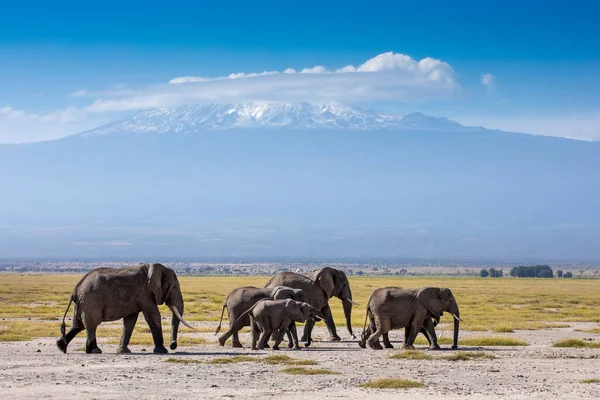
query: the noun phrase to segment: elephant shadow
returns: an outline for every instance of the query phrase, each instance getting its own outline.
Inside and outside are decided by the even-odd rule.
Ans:
[[[265,355],[272,354],[272,352],[250,351],[250,349],[246,352],[199,352],[185,351],[169,353],[169,355],[174,356],[215,356],[230,357],[243,355],[244,356],[260,356]]]

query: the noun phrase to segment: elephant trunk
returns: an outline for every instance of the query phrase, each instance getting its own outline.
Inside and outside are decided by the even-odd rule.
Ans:
[[[183,299],[180,294],[177,299],[174,303],[168,307],[172,310],[171,333],[171,342],[170,346],[171,350],[175,350],[177,347],[177,343],[179,326],[181,321],[184,310],[184,306]]]
[[[353,303],[351,299],[346,298],[342,300],[342,302],[343,308],[346,321],[346,323],[348,331],[353,338],[355,338],[355,336],[353,333],[351,322],[351,316]]]
[[[453,345],[452,348],[457,350],[458,346],[458,340],[459,330],[460,320],[460,316],[458,308],[457,308],[455,313],[453,313],[454,321]]]

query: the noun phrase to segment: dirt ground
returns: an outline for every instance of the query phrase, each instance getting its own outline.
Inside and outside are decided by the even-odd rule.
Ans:
[[[360,349],[355,341],[330,342],[320,341],[301,351],[281,350],[252,351],[248,348],[234,349],[211,344],[180,348],[168,355],[155,355],[141,350],[152,346],[131,346],[133,355],[114,355],[116,345],[100,344],[104,354],[88,355],[83,352],[84,334],[71,343],[68,355],[61,354],[51,338],[22,342],[0,343],[0,399],[61,398],[122,399],[180,399],[283,398],[306,399],[326,398],[361,399],[367,398],[388,399],[402,397],[408,399],[453,399],[457,398],[486,399],[508,398],[513,399],[567,399],[600,398],[600,383],[583,384],[580,380],[600,378],[600,349],[570,349],[550,347],[554,341],[566,338],[592,338],[599,339],[599,335],[574,331],[590,328],[597,325],[580,323],[567,328],[538,331],[522,331],[501,335],[522,338],[531,344],[525,347],[461,347],[459,351],[482,351],[495,355],[497,359],[465,361],[388,359],[398,349],[377,351]],[[180,363],[166,362],[169,358],[209,361],[215,358],[236,355],[264,356],[283,353],[295,358],[316,360],[320,365],[306,368],[323,368],[341,373],[334,375],[291,375],[281,372],[284,366],[253,362],[229,364]],[[366,389],[357,386],[370,380],[384,377],[405,378],[420,381],[426,387],[417,389]],[[443,350],[427,352],[435,357],[456,353],[443,345]],[[318,326],[316,336],[325,336],[324,327]],[[209,333],[199,334],[212,342],[216,338]],[[242,343],[249,344],[249,334],[242,334]],[[400,332],[395,330],[392,340],[401,338]],[[462,332],[461,337],[482,334]],[[402,345],[395,341],[395,347]]]

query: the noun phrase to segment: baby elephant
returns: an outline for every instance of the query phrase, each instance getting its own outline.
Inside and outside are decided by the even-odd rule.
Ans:
[[[295,322],[304,322],[310,319],[319,321],[325,317],[318,310],[307,303],[296,301],[291,299],[279,300],[270,300],[267,299],[259,301],[251,308],[239,317],[241,318],[248,314],[252,321],[252,349],[255,350],[267,348],[267,343],[272,334],[276,333],[276,340],[273,346],[273,350],[278,350],[283,337],[288,330],[291,332],[295,349],[300,349]],[[258,341],[259,334],[261,335]]]

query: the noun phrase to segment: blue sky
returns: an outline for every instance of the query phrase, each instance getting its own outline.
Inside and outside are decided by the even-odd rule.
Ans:
[[[394,113],[418,111],[475,125],[540,134],[600,140],[600,26],[597,22],[600,5],[591,1],[430,1],[421,6],[415,2],[255,2],[163,2],[107,1],[91,4],[63,1],[59,5],[40,1],[4,3],[0,15],[0,142],[23,142],[50,139],[81,131],[149,107],[220,101],[262,100],[281,101],[347,101]]]

